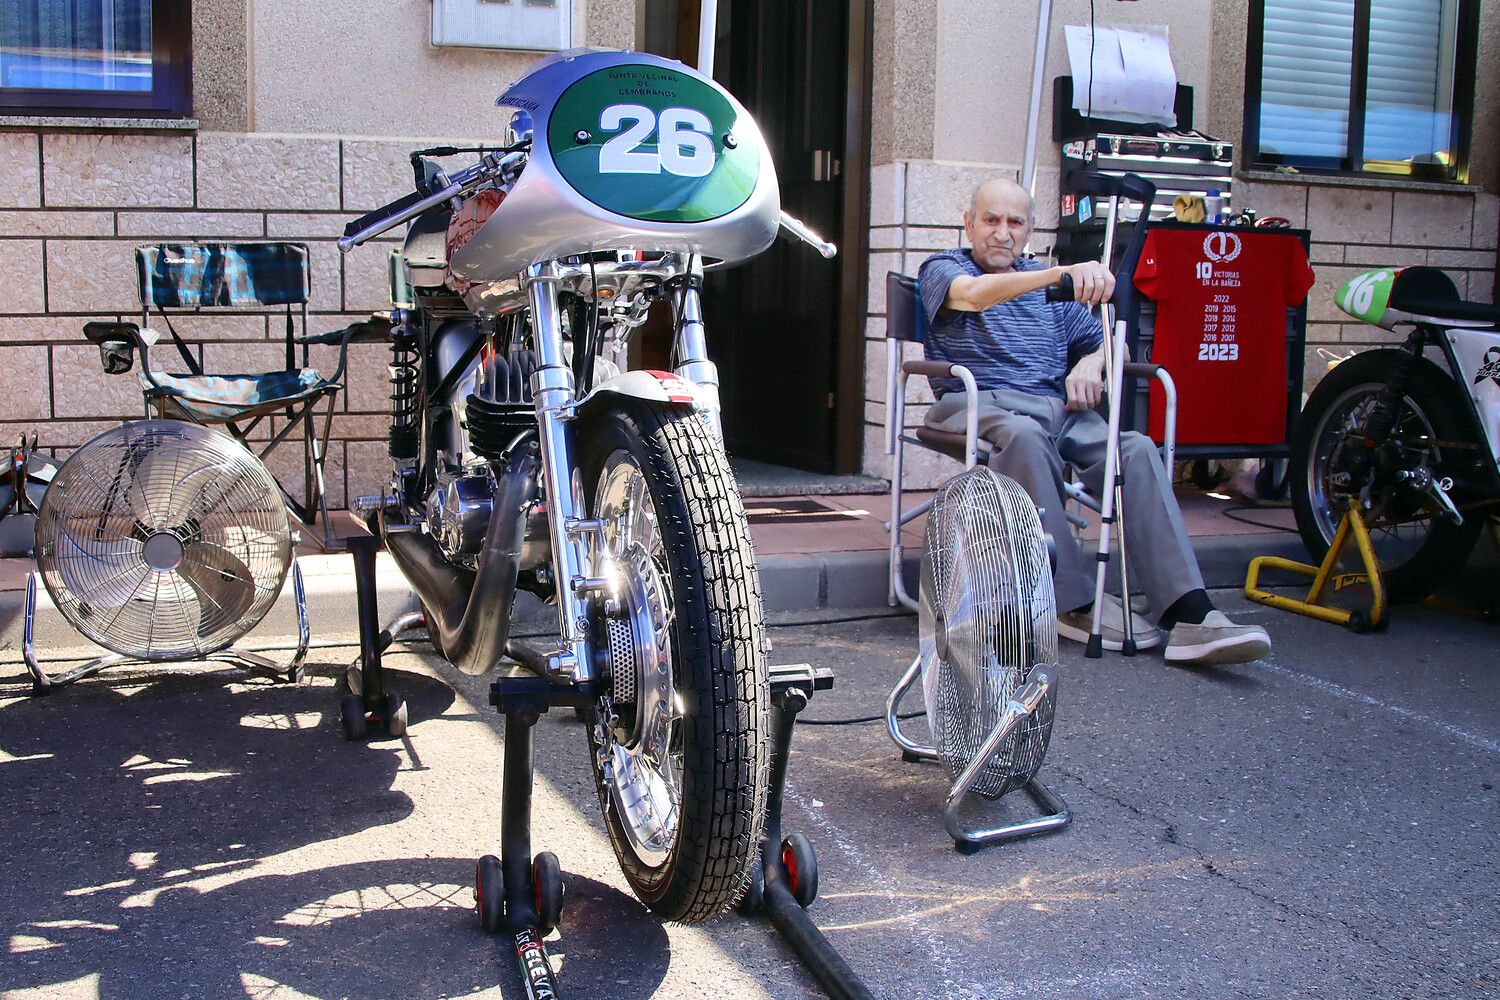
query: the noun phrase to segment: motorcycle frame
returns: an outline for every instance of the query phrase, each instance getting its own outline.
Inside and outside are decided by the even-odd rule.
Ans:
[[[1440,324],[1431,320],[1412,320],[1413,328],[1399,350],[1408,354],[1413,363],[1425,357],[1425,348],[1429,343],[1438,345],[1447,366],[1446,376],[1451,379],[1464,399],[1477,436],[1476,445],[1484,447],[1484,460],[1481,464],[1488,476],[1490,492],[1500,492],[1500,438],[1495,437],[1500,426],[1500,411],[1488,415],[1477,391],[1477,385],[1466,384],[1463,375],[1465,368],[1457,352],[1454,338],[1469,335],[1483,336],[1495,347],[1500,347],[1500,332],[1491,328]],[[1394,402],[1403,397],[1409,388],[1411,366],[1402,366],[1396,370],[1385,384]]]

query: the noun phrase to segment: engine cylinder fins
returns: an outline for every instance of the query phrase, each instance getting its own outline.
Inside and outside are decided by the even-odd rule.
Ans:
[[[516,403],[496,403],[471,394],[466,400],[465,421],[470,449],[476,454],[491,461],[499,461],[514,444],[518,436],[536,429],[536,415],[532,402]]]

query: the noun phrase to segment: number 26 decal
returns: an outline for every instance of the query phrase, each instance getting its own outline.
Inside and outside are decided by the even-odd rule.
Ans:
[[[605,174],[641,174],[658,175],[663,172],[684,177],[705,177],[713,171],[715,156],[711,138],[712,124],[706,115],[696,109],[668,107],[657,114],[645,106],[633,104],[617,104],[606,107],[601,113],[599,127],[602,131],[617,131],[600,149],[599,172]],[[658,132],[657,149],[641,149],[652,132]],[[627,121],[631,124],[620,131]]]

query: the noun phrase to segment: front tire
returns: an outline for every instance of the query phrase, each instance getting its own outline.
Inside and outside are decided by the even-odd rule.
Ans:
[[[625,877],[643,902],[665,919],[694,924],[717,916],[733,904],[746,887],[762,830],[767,782],[769,702],[762,600],[744,510],[721,444],[711,435],[700,413],[635,399],[581,417],[576,428],[583,492],[591,516],[604,522],[595,543],[596,570],[617,580],[608,615],[600,600],[590,614],[598,649],[607,652],[612,681],[589,727],[590,749],[606,828]]]
[[[1474,427],[1462,404],[1461,388],[1432,362],[1418,358],[1389,436],[1375,445],[1373,462],[1358,483],[1353,474],[1365,446],[1363,429],[1378,393],[1388,384],[1393,367],[1405,360],[1401,351],[1378,350],[1361,353],[1337,365],[1316,387],[1295,426],[1291,447],[1292,499],[1299,531],[1314,560],[1322,561],[1351,498],[1369,484],[1371,508],[1362,511],[1392,600],[1415,600],[1429,594],[1439,574],[1461,565],[1473,547],[1484,518],[1474,511],[1466,515],[1462,526],[1436,514],[1434,501],[1394,477],[1401,472],[1425,467],[1435,475],[1453,477],[1458,485],[1449,495],[1461,512],[1466,498],[1463,486],[1477,475]]]

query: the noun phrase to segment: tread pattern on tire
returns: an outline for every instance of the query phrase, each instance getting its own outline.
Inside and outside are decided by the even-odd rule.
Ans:
[[[580,453],[585,455],[586,489],[592,491],[604,459],[621,444],[614,433],[599,424],[612,418],[630,424],[645,453],[635,456],[648,480],[657,477],[652,492],[663,546],[673,569],[676,610],[674,668],[707,670],[708,689],[679,674],[682,689],[711,695],[708,712],[694,712],[691,705],[682,725],[692,727],[684,751],[700,761],[685,760],[678,847],[657,878],[637,864],[623,834],[616,829],[606,791],[599,789],[609,834],[628,880],[651,909],[665,918],[691,924],[711,919],[728,909],[744,892],[763,825],[769,764],[769,692],[765,666],[768,653],[760,585],[743,506],[723,449],[710,435],[700,414],[637,400],[580,421]],[[704,591],[693,593],[686,584],[701,575]],[[698,565],[675,565],[685,555]],[[671,509],[680,504],[683,518]]]

